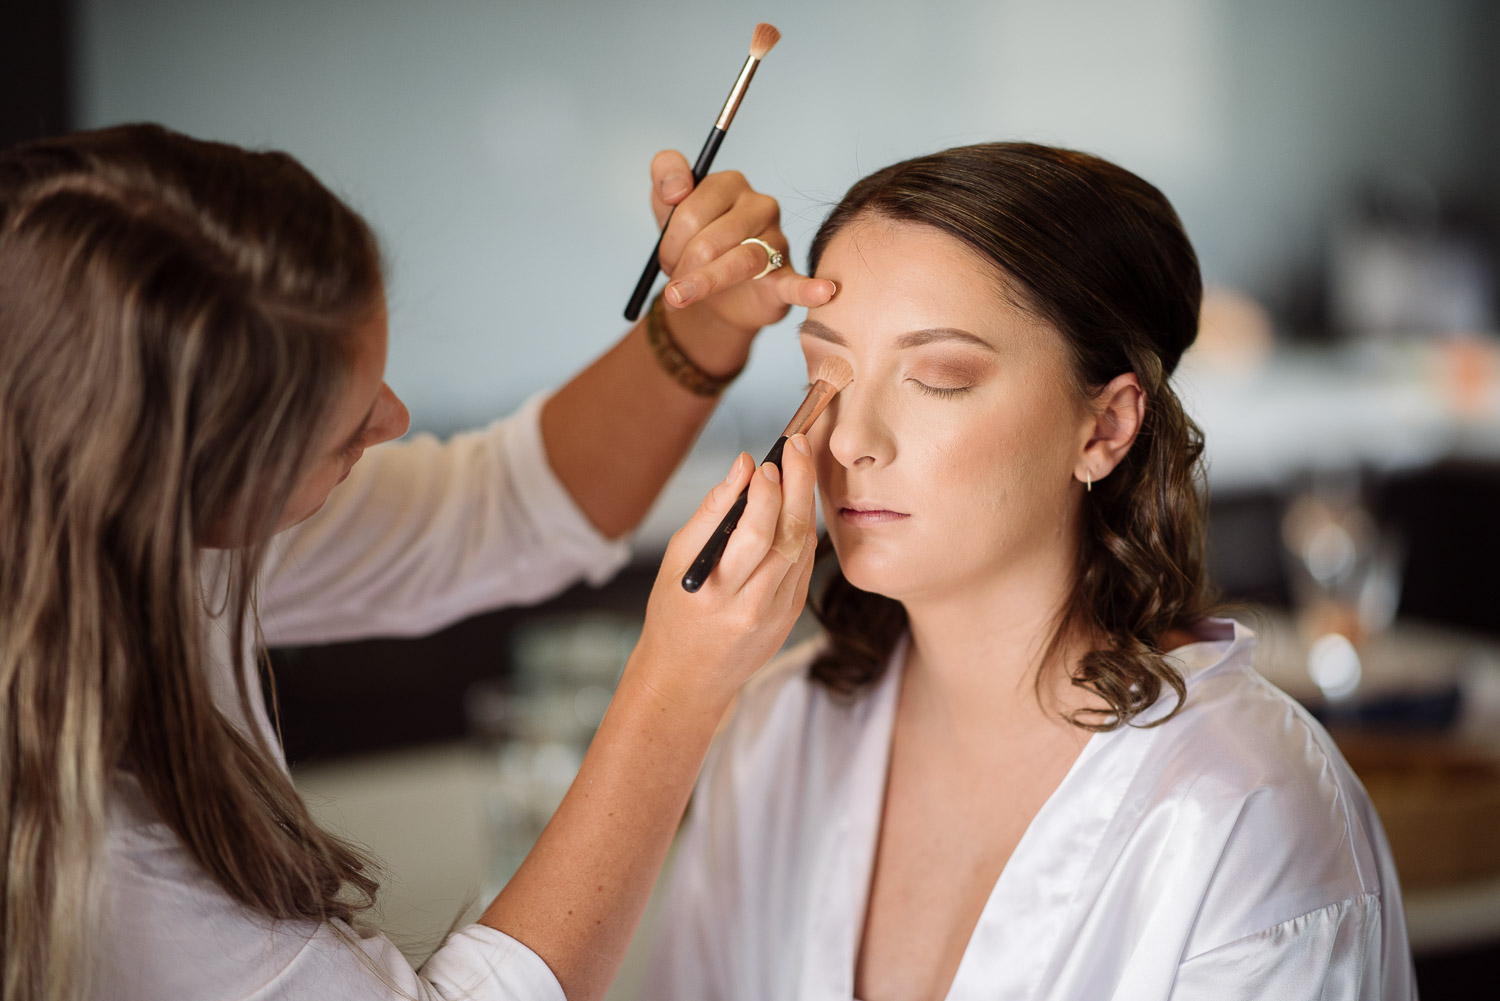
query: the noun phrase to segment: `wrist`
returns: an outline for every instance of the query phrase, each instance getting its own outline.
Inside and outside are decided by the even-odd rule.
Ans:
[[[702,723],[714,728],[733,702],[738,686],[727,682],[714,672],[686,662],[695,659],[676,652],[659,650],[644,636],[628,659],[615,696],[626,695],[628,699],[649,709],[653,716],[675,727]]]
[[[731,378],[743,368],[748,359],[751,345],[758,329],[745,330],[724,321],[704,305],[694,304],[681,309],[663,304],[660,318],[668,334],[697,368],[717,378]]]

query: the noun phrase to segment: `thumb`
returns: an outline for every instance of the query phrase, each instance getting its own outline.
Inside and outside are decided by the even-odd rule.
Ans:
[[[692,170],[683,154],[674,150],[666,150],[656,154],[651,163],[651,203],[658,229],[663,228],[672,209],[692,192],[694,185]]]

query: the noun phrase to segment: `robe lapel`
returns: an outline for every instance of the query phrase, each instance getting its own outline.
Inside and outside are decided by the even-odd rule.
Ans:
[[[904,638],[894,649],[887,670],[870,697],[861,701],[852,711],[851,739],[842,742],[842,753],[830,756],[830,769],[823,787],[828,790],[826,802],[814,814],[822,819],[821,830],[809,831],[809,841],[816,841],[816,864],[809,882],[807,940],[804,949],[798,997],[802,1001],[852,1001],[858,944],[862,933],[885,794],[896,706],[908,643]]]

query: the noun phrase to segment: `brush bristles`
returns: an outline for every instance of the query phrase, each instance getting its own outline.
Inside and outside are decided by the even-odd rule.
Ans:
[[[821,361],[814,379],[814,383],[821,381],[826,382],[833,386],[836,392],[840,392],[848,386],[853,380],[853,373],[851,364],[846,360],[837,356],[828,356]]]
[[[755,26],[750,47],[750,54],[757,60],[763,60],[770,50],[774,47],[781,37],[779,30],[769,23],[761,22]]]

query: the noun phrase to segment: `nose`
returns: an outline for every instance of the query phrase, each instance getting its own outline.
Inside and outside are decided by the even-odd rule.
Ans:
[[[888,465],[895,457],[895,443],[889,426],[882,417],[883,409],[875,387],[861,388],[857,380],[835,398],[824,418],[830,423],[829,450],[836,460],[847,468],[861,468]]]
[[[369,444],[376,444],[398,438],[405,434],[409,428],[410,418],[408,408],[387,384],[383,384],[375,405],[369,428]]]

